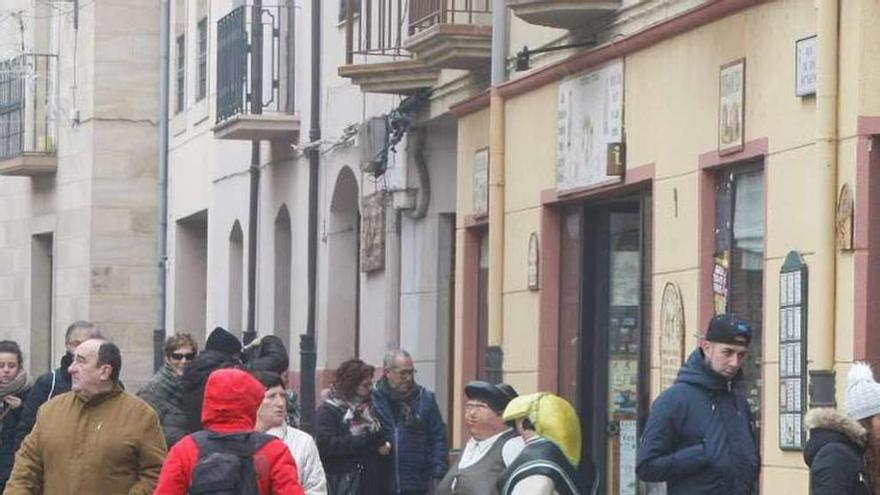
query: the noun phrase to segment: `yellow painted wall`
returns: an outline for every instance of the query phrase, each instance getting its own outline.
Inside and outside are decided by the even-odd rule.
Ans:
[[[837,330],[834,353],[838,384],[838,403],[843,403],[846,372],[853,357],[853,297],[855,292],[852,254],[838,252],[835,276],[815,255],[823,242],[814,226],[827,207],[817,200],[828,187],[816,172],[816,98],[794,95],[795,41],[816,33],[816,13],[813,0],[770,1],[625,57],[625,125],[628,168],[652,164],[656,173],[652,189],[653,205],[652,394],[659,393],[659,320],[662,292],[666,282],[675,282],[683,293],[688,352],[705,322],[698,321],[700,202],[700,155],[717,150],[718,88],[720,66],[742,57],[746,59],[745,142],[767,138],[769,151],[764,163],[766,253],[764,287],[762,479],[763,493],[774,493],[783,487],[790,493],[807,493],[808,475],[799,452],[782,452],[778,447],[778,277],[785,255],[793,249],[802,253],[810,268],[809,323],[832,317]],[[539,294],[526,289],[526,271],[529,234],[540,231],[540,191],[555,188],[557,82],[506,100],[504,319],[505,378],[522,393],[537,391]],[[856,190],[857,117],[880,114],[880,33],[874,25],[880,16],[880,3],[869,0],[841,1],[840,23],[838,188],[846,182]],[[477,125],[488,131],[488,111],[461,120],[458,132],[472,150]],[[459,207],[469,195],[471,152],[464,151],[459,143]],[[829,330],[811,325],[811,336]],[[511,46],[522,45],[514,29]]]
[[[461,281],[465,280],[463,259],[465,232],[464,226],[465,216],[473,214],[473,158],[476,151],[489,146],[489,114],[487,109],[459,119],[457,127],[458,132],[457,145],[457,195],[456,238],[456,254],[455,279],[460,282],[456,284],[454,325],[455,343],[453,367],[456,371],[452,397],[454,402],[454,425],[460,425],[462,420],[464,383],[462,377],[463,360],[462,359],[464,346],[472,343],[464,343],[462,334],[464,301]],[[459,428],[455,428],[453,431],[452,446],[459,446],[463,444]]]

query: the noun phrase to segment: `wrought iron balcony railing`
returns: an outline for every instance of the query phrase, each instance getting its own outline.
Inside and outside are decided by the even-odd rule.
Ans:
[[[24,54],[0,62],[0,160],[27,154],[51,154],[56,151],[57,129],[55,116],[57,59],[54,55],[36,54]]]
[[[247,5],[236,8],[217,21],[217,93],[216,122],[220,123],[238,115],[268,112],[293,114],[293,45],[286,39],[293,36],[292,32],[294,8],[285,6],[263,6],[255,1],[255,5]]]
[[[438,24],[489,24],[491,20],[491,0],[346,0],[345,16],[346,26],[346,64],[352,64],[355,55],[378,56],[397,58],[409,58],[413,55],[403,47],[407,38]]]

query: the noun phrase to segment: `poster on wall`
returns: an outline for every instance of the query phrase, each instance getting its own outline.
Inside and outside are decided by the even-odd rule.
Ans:
[[[740,59],[721,67],[720,74],[718,148],[719,154],[723,154],[741,151],[744,146],[745,59]]]
[[[637,451],[637,421],[633,420],[622,420],[620,423],[620,452],[619,475],[619,495],[637,495],[636,469]]]
[[[473,214],[479,214],[488,212],[488,178],[489,148],[477,150],[474,156],[473,169]]]
[[[617,60],[597,70],[567,79],[560,84],[558,98],[557,161],[557,189],[562,190],[592,186],[612,181],[621,181],[621,176],[608,174],[609,145],[623,143],[623,60]]]
[[[361,232],[361,242],[360,263],[362,273],[368,273],[383,269],[385,261],[385,196],[383,191],[379,191],[363,198],[361,210],[362,219]]]

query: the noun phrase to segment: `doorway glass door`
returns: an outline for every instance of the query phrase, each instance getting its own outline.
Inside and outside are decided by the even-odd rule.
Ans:
[[[638,416],[638,396],[641,337],[642,255],[641,246],[641,216],[639,211],[624,210],[608,211],[608,304],[607,308],[608,356],[608,377],[606,403],[608,417],[607,446],[609,493],[624,495],[635,495],[637,484],[635,474]]]

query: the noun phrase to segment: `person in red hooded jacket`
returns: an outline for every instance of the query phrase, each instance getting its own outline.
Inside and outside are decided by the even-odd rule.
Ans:
[[[206,384],[202,415],[202,423],[207,430],[217,433],[228,434],[254,431],[257,411],[264,398],[265,390],[261,383],[248,373],[237,369],[221,369],[211,373]],[[254,463],[260,495],[305,495],[299,482],[296,464],[287,447],[280,439],[272,439],[254,454]],[[198,447],[191,435],[187,435],[172,447],[165,460],[154,495],[186,495],[189,491],[192,473],[199,459]]]

